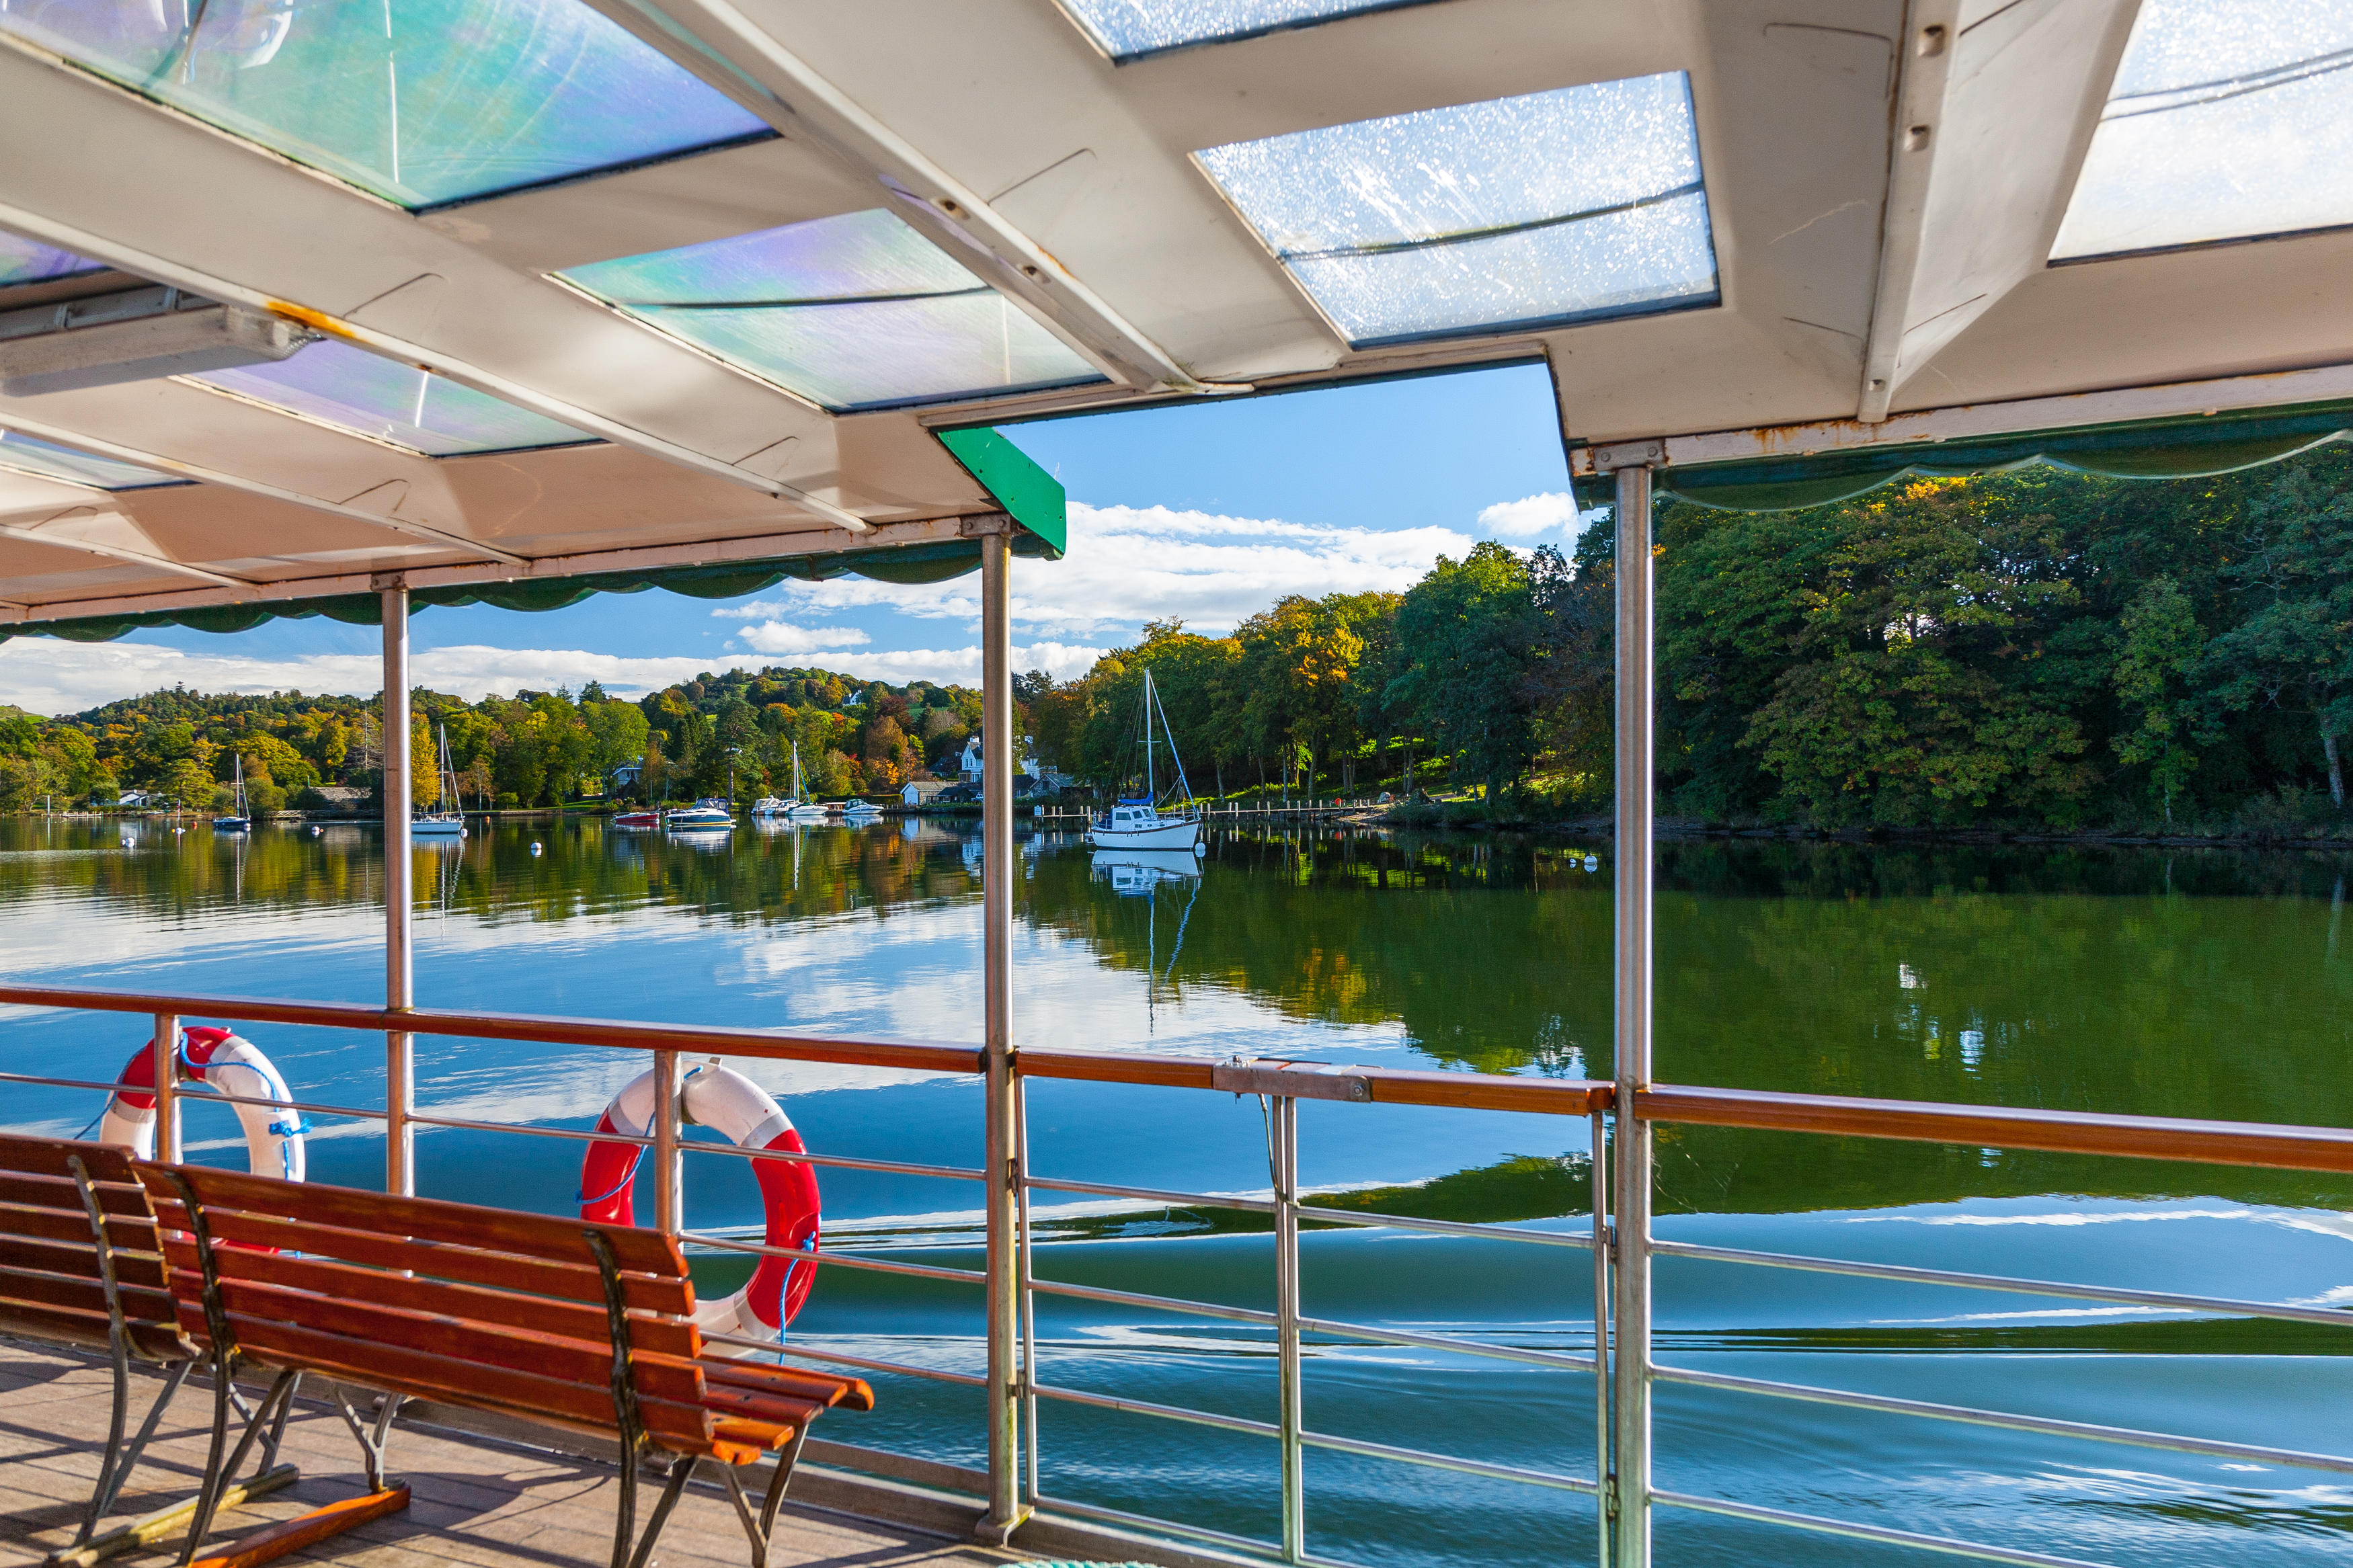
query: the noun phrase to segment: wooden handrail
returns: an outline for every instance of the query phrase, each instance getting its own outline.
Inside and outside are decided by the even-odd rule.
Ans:
[[[983,1069],[976,1046],[813,1035],[777,1030],[417,1008],[397,1011],[369,1005],[139,993],[0,984],[0,1003],[149,1015],[163,1013],[287,1025],[628,1049],[839,1063],[913,1070],[977,1074]],[[1364,1067],[1351,1069],[1371,1082],[1376,1101],[1581,1115],[1608,1107],[1613,1086],[1582,1081]],[[1026,1077],[1209,1089],[1213,1062],[1210,1058],[1031,1048],[1018,1053],[1019,1069]]]
[[[1659,1084],[1637,1095],[1637,1113],[1654,1121],[2310,1171],[2353,1173],[2353,1130],[1870,1099]],[[426,1008],[400,1011],[363,1005],[153,994],[0,984],[0,1004],[153,1015],[162,1013],[370,1031],[848,1064],[935,1072],[978,1074],[981,1056],[976,1046],[812,1035],[768,1029],[567,1018]],[[1368,1081],[1377,1102],[1580,1116],[1612,1110],[1615,1089],[1607,1082],[1364,1066],[1349,1069]],[[1019,1052],[1019,1070],[1028,1078],[1208,1089],[1216,1063],[1210,1058],[1034,1047]]]
[[[1797,1094],[1661,1084],[1635,1095],[1637,1114],[1656,1121],[2295,1170],[2353,1173],[2353,1130]]]

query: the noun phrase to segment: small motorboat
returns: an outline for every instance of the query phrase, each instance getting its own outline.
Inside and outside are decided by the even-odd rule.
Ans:
[[[690,806],[670,811],[663,818],[663,827],[669,831],[730,831],[734,825],[734,819],[725,802],[713,798],[705,798]]]
[[[882,815],[881,809],[871,802],[855,797],[843,805],[841,815],[845,825],[862,826],[879,820]]]
[[[661,824],[659,814],[649,808],[617,813],[611,820],[616,827],[642,830],[658,828]]]

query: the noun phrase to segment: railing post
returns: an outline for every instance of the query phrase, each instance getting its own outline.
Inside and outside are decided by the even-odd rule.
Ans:
[[[1015,1196],[1019,1188],[1012,1086],[1015,1070],[1010,989],[1013,897],[1018,868],[1013,847],[1013,713],[1009,634],[1009,521],[1001,521],[981,536],[983,679],[982,752],[985,1016],[986,1297],[988,1511],[979,1529],[1000,1544],[1021,1521],[1019,1403],[1017,1397],[1018,1292]]]
[[[677,1052],[670,1050],[655,1051],[655,1086],[652,1127],[654,1143],[656,1228],[665,1235],[677,1235],[682,1228],[682,1208],[679,1143]]]
[[[1273,1099],[1271,1123],[1276,1185],[1277,1325],[1280,1405],[1282,1558],[1289,1563],[1301,1563],[1305,1554],[1301,1373],[1298,1195],[1297,1100],[1288,1095]]]
[[[1025,1508],[1035,1510],[1042,1490],[1039,1461],[1036,1394],[1038,1357],[1034,1316],[1031,1206],[1028,1183],[1029,1152],[1026,1108],[1026,1083],[1017,1073],[1012,1083],[1015,1106],[1015,1149],[1020,1352],[1018,1417],[1022,1440],[1022,1498]]]
[[[1651,1259],[1649,1252],[1652,1158],[1650,1127],[1637,1112],[1637,1094],[1651,1083],[1652,1035],[1653,562],[1651,531],[1651,468],[1637,461],[1616,468],[1615,985],[1613,1061],[1616,1083],[1614,1360],[1614,1568],[1648,1568],[1651,1562]]]
[[[1610,1492],[1612,1442],[1610,1371],[1608,1351],[1611,1274],[1608,1128],[1604,1114],[1596,1111],[1589,1119],[1593,1332],[1597,1506],[1597,1568],[1609,1568],[1611,1524]]]
[[[393,574],[377,579],[381,601],[383,664],[381,804],[383,808],[386,954],[386,1008],[402,1012],[414,1006],[410,830],[411,778],[408,600],[405,578]],[[415,1194],[413,1106],[414,1046],[411,1033],[393,1030],[386,1035],[385,1107],[385,1184],[388,1194]]]
[[[177,1039],[179,1029],[177,1014],[159,1012],[153,1018],[153,1053],[156,1128],[155,1158],[164,1163],[177,1163],[181,1154],[175,1074]]]

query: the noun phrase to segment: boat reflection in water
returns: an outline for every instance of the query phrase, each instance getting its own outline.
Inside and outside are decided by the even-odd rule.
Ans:
[[[1124,896],[1147,896],[1167,882],[1198,885],[1202,874],[1202,864],[1191,849],[1147,849],[1120,848],[1095,851],[1091,861],[1092,876],[1109,881],[1114,891]]]

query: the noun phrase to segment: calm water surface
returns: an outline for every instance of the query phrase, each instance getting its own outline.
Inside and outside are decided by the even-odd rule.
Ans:
[[[1660,850],[1658,1068],[1678,1082],[2353,1126],[2353,958],[2344,953],[2342,860],[2234,854],[1703,845]],[[1218,839],[1198,879],[1115,876],[1067,835],[1020,842],[1016,1029],[1025,1042],[1099,1049],[1256,1054],[1574,1077],[1609,1073],[1609,878],[1567,843],[1371,835]],[[417,853],[418,995],[430,1005],[978,1041],[979,847],[959,826],[902,823],[670,841],[589,824],[506,826]],[[1661,1135],[1661,1234],[1725,1246],[2299,1302],[2353,1304],[2353,1184],[2304,1175],[1694,1129]],[[2325,1452],[2353,1448],[2353,1332],[1662,1259],[1658,1355],[1668,1364]],[[2124,1564],[2353,1561],[2353,1478],[1666,1387],[1659,1392],[1660,1485]],[[354,1001],[381,997],[380,845],[367,829],[263,830],[248,838],[34,820],[0,822],[0,972],[16,980]],[[1569,1119],[1312,1103],[1302,1108],[1304,1180],[1367,1208],[1576,1230],[1587,1223],[1587,1123]],[[1594,1390],[1586,1376],[1371,1345],[1311,1346],[1304,1391],[1310,1429],[1541,1469],[1590,1473]],[[1590,1262],[1579,1250],[1329,1228],[1303,1240],[1306,1312],[1575,1352],[1589,1347]],[[1310,1450],[1311,1549],[1367,1564],[1552,1563],[1590,1555],[1591,1506],[1575,1496]],[[1033,1167],[1040,1175],[1237,1194],[1269,1186],[1259,1104],[1197,1092],[1039,1082],[1029,1097]],[[1261,1537],[1277,1530],[1271,1442],[1050,1403],[1039,1426],[1048,1493]],[[1274,1419],[1272,1345],[1251,1328],[1039,1297],[1041,1377],[1061,1386]],[[1040,1205],[1039,1277],[1271,1307],[1270,1237],[1232,1215],[1071,1201]],[[979,1162],[980,1095],[972,1080],[822,1065],[748,1063],[821,1152],[970,1166]],[[419,1103],[436,1115],[586,1129],[644,1060],[590,1049],[419,1039]],[[977,1290],[835,1268],[792,1331],[808,1346],[979,1373]],[[976,1191],[945,1181],[826,1171],[828,1245],[975,1268]],[[579,1144],[444,1129],[418,1139],[422,1191],[559,1213],[577,1203]],[[978,1465],[980,1399],[964,1387],[881,1376],[874,1415],[834,1417],[828,1436]],[[0,1008],[0,1071],[110,1079],[144,1036],[135,1020]],[[1907,1554],[1671,1511],[1660,1520],[1662,1563],[1894,1564]],[[313,1101],[381,1105],[382,1037],[258,1026],[246,1030]],[[689,1163],[689,1223],[712,1232],[756,1232],[754,1189],[733,1161]],[[376,1185],[383,1145],[372,1124],[314,1118],[312,1179]],[[100,1094],[8,1085],[0,1124],[72,1136],[98,1115]],[[244,1151],[226,1107],[190,1108],[193,1157],[238,1165]],[[700,1259],[706,1286],[733,1288],[740,1264]]]

